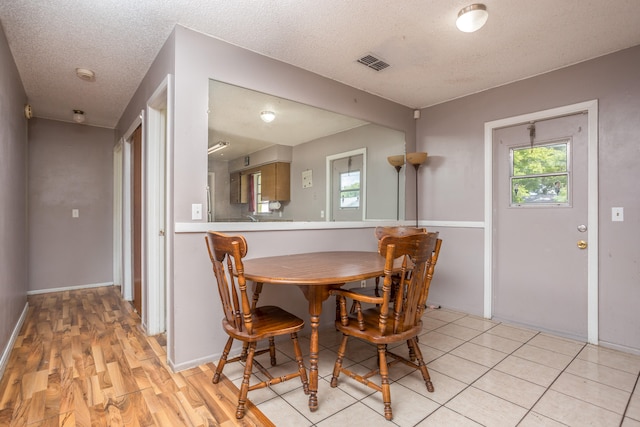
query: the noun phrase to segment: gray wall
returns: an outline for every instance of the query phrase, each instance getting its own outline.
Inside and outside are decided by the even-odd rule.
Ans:
[[[404,154],[405,146],[405,138],[404,133],[374,124],[367,124],[362,126],[294,146],[273,146],[250,155],[252,164],[256,165],[280,159],[291,164],[290,178],[291,196],[290,201],[284,201],[280,210],[271,214],[270,219],[277,220],[310,221],[325,221],[321,214],[326,208],[326,156],[363,148],[367,148],[366,206],[367,219],[396,219],[397,172],[387,161],[387,156]],[[229,204],[229,171],[247,169],[254,166],[243,167],[243,157],[226,162],[209,159],[209,170],[216,171],[216,188],[220,195],[216,200],[216,219],[240,218],[247,215],[247,205]],[[404,214],[404,172],[406,168],[401,168],[400,179],[401,218]],[[302,171],[312,170],[312,187],[302,188]],[[276,149],[283,153],[276,157]],[[259,155],[264,155],[264,162]]]
[[[171,33],[167,40],[154,60],[150,68],[126,107],[116,126],[116,133],[118,138],[123,137],[127,131],[138,118],[142,110],[145,110],[147,102],[167,76],[169,74],[174,74],[175,56],[175,33]]]
[[[191,221],[191,203],[206,203],[205,185],[206,181],[208,132],[207,127],[208,92],[209,78],[240,86],[343,114],[405,132],[408,150],[415,146],[415,122],[411,109],[297,68],[242,49],[181,27],[176,27],[175,103],[174,196],[175,222]]]
[[[13,58],[8,46],[4,31],[0,24],[0,355],[8,355],[8,343],[27,302],[27,206],[26,194],[27,188],[27,121],[23,113],[24,106],[28,101]]]
[[[291,167],[291,201],[288,206],[287,215],[297,221],[324,221],[319,212],[326,210],[326,156],[367,147],[367,174],[366,189],[367,219],[396,219],[397,172],[387,161],[387,156],[404,154],[404,134],[373,124],[369,124],[357,128],[295,146],[293,150],[293,161]],[[313,175],[312,187],[302,188],[302,172],[306,170],[311,170]],[[404,192],[404,167],[400,177],[402,181],[400,192]]]
[[[640,138],[638,130],[640,123],[640,46],[590,61],[423,110],[417,128],[419,148],[430,153],[429,165],[421,173],[420,189],[422,194],[421,215],[426,220],[459,221],[483,221],[484,195],[484,122],[595,99],[599,100],[599,295],[599,335],[602,343],[640,352],[640,285],[640,246],[637,241],[640,234],[640,193],[637,186],[640,181]],[[438,280],[446,279],[442,286],[432,286],[430,298],[444,305],[478,314],[482,313],[482,285],[483,265],[474,261],[482,258],[482,234],[474,230],[446,229],[441,234],[444,239],[442,262],[438,266]],[[611,209],[615,206],[625,207],[625,222],[611,222]],[[464,242],[479,249],[475,253],[451,244],[447,237],[454,234],[460,245]],[[448,269],[457,265],[466,267],[457,271]]]
[[[34,118],[29,123],[29,259],[34,261],[29,266],[29,291],[38,291],[75,286],[113,283],[113,156],[114,130],[63,122]],[[72,218],[72,209],[79,209],[79,218]]]
[[[173,162],[170,166],[172,197],[170,210],[176,223],[191,222],[191,203],[206,205],[205,185],[207,173],[207,115],[209,79],[215,79],[345,114],[405,132],[409,148],[415,145],[415,126],[412,110],[391,102],[283,63],[264,57],[178,26],[174,32],[175,44],[175,116],[173,124]],[[217,326],[222,315],[214,298],[212,277],[201,234],[191,235],[174,235],[170,233],[169,238],[174,251],[168,256],[172,273],[168,279],[168,357],[173,366],[180,368],[192,365],[202,360],[213,360],[221,350],[225,338]],[[126,111],[139,110],[147,99],[137,94]],[[337,231],[322,234],[320,241],[333,242],[342,235]],[[253,256],[272,254],[274,249],[255,247],[252,251]],[[129,125],[126,118],[119,123],[119,134]],[[299,307],[303,297],[296,294],[291,303]],[[153,65],[147,77],[158,74],[159,65]],[[202,325],[211,325],[210,333],[202,336]],[[311,247],[294,245],[290,248]],[[149,85],[146,77],[143,85]]]

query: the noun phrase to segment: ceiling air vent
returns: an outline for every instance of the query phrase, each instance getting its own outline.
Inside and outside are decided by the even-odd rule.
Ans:
[[[356,61],[376,71],[380,71],[390,66],[388,63],[377,57],[372,54],[367,54]]]

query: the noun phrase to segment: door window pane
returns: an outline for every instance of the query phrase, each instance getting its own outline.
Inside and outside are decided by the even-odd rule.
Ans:
[[[360,204],[360,171],[351,171],[349,172],[344,172],[340,174],[340,208],[359,208]]]
[[[569,140],[531,147],[511,148],[511,174],[510,178],[511,196],[511,206],[541,205],[568,206],[570,201],[570,196]]]

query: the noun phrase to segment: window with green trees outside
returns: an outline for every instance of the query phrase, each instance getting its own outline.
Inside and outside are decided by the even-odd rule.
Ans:
[[[570,189],[569,140],[559,142],[557,141],[549,144],[514,148],[510,149],[511,165],[511,206],[541,205],[570,206]]]

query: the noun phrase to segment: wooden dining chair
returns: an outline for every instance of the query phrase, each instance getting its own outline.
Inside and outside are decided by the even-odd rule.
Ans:
[[[438,244],[438,233],[431,232],[402,236],[384,236],[379,240],[378,253],[385,258],[384,277],[381,297],[364,296],[348,290],[336,289],[329,292],[338,298],[340,309],[340,319],[335,322],[336,329],[343,333],[331,380],[331,387],[337,387],[339,375],[342,373],[383,394],[384,415],[387,420],[392,420],[391,398],[389,379],[389,367],[397,363],[402,363],[420,371],[428,391],[433,393],[434,389],[420,349],[417,343],[417,337],[422,329],[421,317],[424,312],[431,279],[429,274],[434,253]],[[343,366],[343,360],[347,352],[347,342],[351,336],[377,345],[378,366],[366,375],[360,375]],[[388,345],[406,341],[416,354],[413,361],[389,350]],[[393,297],[391,291],[394,274],[398,274],[398,288]],[[347,298],[355,302],[355,313],[349,313],[347,309]],[[375,307],[363,309],[361,302],[375,303]],[[376,374],[380,375],[380,384],[370,380]]]
[[[242,383],[239,391],[236,418],[241,419],[244,415],[248,392],[280,383],[297,377],[301,380],[305,394],[309,394],[309,385],[297,334],[304,326],[304,321],[296,316],[276,306],[252,306],[248,295],[242,259],[247,255],[247,243],[243,236],[231,236],[211,231],[206,233],[205,239],[214,274],[216,280],[224,314],[222,321],[222,327],[229,336],[212,380],[214,384],[218,383],[226,363],[244,360],[245,366]],[[255,359],[257,342],[267,339],[271,340],[271,349],[274,337],[289,335],[292,341],[298,369],[294,372],[274,378],[260,362]],[[235,339],[247,344],[246,356],[240,356],[227,360]],[[254,363],[266,379],[255,384],[249,385]],[[272,353],[271,363],[275,365],[275,359]]]
[[[379,226],[375,228],[374,233],[378,241],[383,237],[387,235],[398,236],[403,236],[420,233],[426,233],[428,229],[420,227],[420,228],[409,226]],[[375,287],[368,287],[364,288],[360,287],[347,288],[351,291],[363,295],[375,297],[381,297],[380,282],[380,277],[375,277]],[[394,292],[395,284],[397,284],[397,274],[394,274],[393,280],[392,294]],[[338,302],[336,299],[336,313],[339,317],[339,311]],[[352,305],[351,312],[355,312],[355,305]]]
[[[401,226],[379,226],[375,228],[374,233],[378,241],[383,237],[388,235],[400,237],[410,235],[422,233],[426,233],[427,229],[423,227]],[[379,285],[380,277],[375,279],[375,286],[373,289],[373,294],[376,296],[380,296],[380,292]],[[371,294],[364,290],[369,288],[365,288],[361,290],[358,293]],[[394,274],[394,284],[397,283],[398,276]]]

